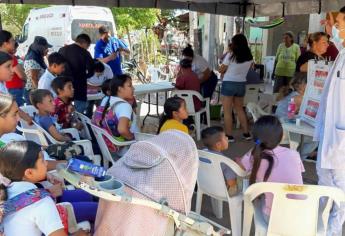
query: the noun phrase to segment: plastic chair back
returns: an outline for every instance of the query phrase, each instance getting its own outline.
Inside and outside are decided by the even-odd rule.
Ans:
[[[84,138],[89,139],[87,140],[92,140],[92,138],[88,123],[88,122],[91,123],[91,120],[86,116],[85,115],[78,112],[76,112],[74,113],[78,116],[77,117],[82,123],[84,127],[80,132],[81,132],[81,136]]]
[[[30,115],[28,116],[34,117],[34,115],[38,112],[36,108],[32,105],[25,105],[27,106],[22,106],[20,107],[21,109],[22,110],[28,114]]]
[[[247,104],[246,107],[248,111],[252,116],[253,117],[253,121],[256,122],[260,117],[265,115],[269,115],[269,114],[261,109],[257,104],[253,103],[252,104],[251,102]]]
[[[37,143],[43,146],[48,146],[48,143],[46,138],[43,133],[38,130],[33,125],[31,126],[27,126],[31,128],[26,128],[18,127],[17,125],[17,128],[22,134],[25,138],[27,140],[29,140]],[[21,120],[20,122],[22,123],[26,123],[26,122]]]
[[[189,115],[192,115],[196,113],[194,105],[193,96],[196,96],[201,95],[195,91],[189,90],[175,90],[174,92],[173,90],[173,95],[177,95],[179,97],[184,99],[186,103],[186,107]],[[197,94],[199,95],[196,95]]]
[[[133,140],[135,141],[126,141],[122,142],[118,141],[115,139],[107,132],[103,129],[95,125],[90,122],[88,122],[95,136],[100,149],[103,157],[104,163],[104,167],[107,168],[108,168],[109,164],[109,162],[113,163],[115,162],[104,140],[104,136],[105,137],[111,141],[114,145],[119,147],[124,146],[128,146],[137,141]]]
[[[221,167],[221,162],[227,165],[239,176],[244,177],[248,174],[242,169],[236,163],[230,159],[218,154],[207,151],[198,150],[199,156],[199,166],[197,182],[198,182],[198,187],[202,189],[202,191],[208,195],[227,200],[228,193],[226,185]]]
[[[244,105],[245,105],[251,102],[254,103],[258,103],[259,99],[259,94],[260,88],[263,86],[260,84],[255,84],[251,85],[246,85],[246,93],[244,99]]]
[[[275,60],[275,56],[267,56],[263,58],[263,62],[265,69],[265,78],[267,79],[271,79],[273,75],[274,65]]]
[[[262,217],[262,212],[259,206],[255,206],[253,202],[258,196],[264,193],[272,193],[274,197],[272,203],[271,212],[267,228],[267,235],[279,235],[290,236],[297,235],[301,236],[318,235],[326,235],[326,231],[329,213],[331,206],[330,202],[334,201],[339,206],[340,202],[345,202],[345,195],[343,191],[337,188],[325,186],[309,185],[294,185],[278,183],[270,183],[264,182],[251,185],[245,192],[245,200],[244,221],[243,236],[249,236],[252,216],[254,213],[255,225],[256,229],[265,228],[265,223],[261,221]],[[327,197],[332,201],[328,201],[320,220],[319,213],[320,198]]]

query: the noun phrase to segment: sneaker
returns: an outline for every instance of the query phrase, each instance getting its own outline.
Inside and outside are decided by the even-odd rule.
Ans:
[[[228,142],[233,143],[235,142],[235,140],[233,136],[229,135],[227,135],[228,139]]]
[[[248,141],[252,140],[252,135],[251,137],[250,133],[243,133],[242,136],[242,138]]]

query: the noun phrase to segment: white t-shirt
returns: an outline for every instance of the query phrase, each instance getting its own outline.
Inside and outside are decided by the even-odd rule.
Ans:
[[[7,88],[4,82],[0,82],[0,93],[7,94],[9,93]]]
[[[91,77],[87,79],[88,84],[95,86],[101,86],[103,83],[105,81],[113,78],[114,76],[110,66],[105,63],[103,63],[104,67],[104,72],[100,75],[98,76],[95,74]]]
[[[51,94],[52,92],[54,98],[58,97],[57,96],[53,89],[52,89],[51,85],[52,81],[56,78],[47,68],[46,70],[42,76],[40,78],[38,82],[38,89],[45,89],[51,91]]]
[[[7,236],[11,236],[26,235],[35,236],[48,235],[60,229],[63,229],[63,225],[62,223],[54,201],[49,197],[46,197],[16,212],[5,217],[3,222],[4,226],[4,234]],[[14,182],[7,188],[8,192],[8,197],[12,198],[17,195],[26,191],[37,188],[35,185],[29,182],[21,181],[23,182]]]
[[[231,53],[228,53],[224,59],[223,62],[224,65],[228,66],[227,70],[224,75],[223,80],[223,81],[240,82],[246,82],[246,78],[249,70],[253,62],[252,60],[245,62],[241,63],[237,63],[234,61],[230,59],[231,55]]]
[[[26,140],[25,137],[16,133],[9,133],[2,135],[0,138],[0,140],[6,144],[13,141],[24,141]],[[50,157],[46,151],[43,151],[44,159],[49,161],[52,160],[56,160],[51,158]]]
[[[112,106],[115,102],[122,101],[124,101],[122,103],[118,103],[114,108],[114,110],[113,110],[117,118],[120,119],[121,117],[125,117],[129,119],[130,121],[131,127],[130,125],[130,130],[132,133],[139,132],[139,130],[136,123],[135,115],[133,111],[132,106],[126,101],[118,97],[113,97],[112,95],[110,102],[110,106]]]
[[[204,71],[209,68],[209,65],[207,61],[202,56],[198,55],[194,55],[192,63],[192,70],[197,74],[199,79],[202,79]]]

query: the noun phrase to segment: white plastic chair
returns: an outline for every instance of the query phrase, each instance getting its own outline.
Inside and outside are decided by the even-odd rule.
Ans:
[[[210,99],[208,98],[203,98],[203,96],[199,93],[195,91],[189,90],[175,90],[172,92],[172,96],[177,95],[177,96],[182,98],[185,100],[188,113],[189,116],[194,116],[194,119],[196,128],[196,132],[197,140],[200,140],[201,136],[201,114],[206,113],[207,125],[208,128],[210,125]],[[195,109],[193,99],[194,96],[198,98],[201,102],[201,103],[205,103],[205,106],[200,109],[199,111],[195,111]]]
[[[265,70],[265,74],[264,78],[268,80],[271,80],[273,76],[274,65],[275,61],[275,56],[267,56],[263,58],[263,62]]]
[[[105,142],[104,137],[105,137],[111,141],[115,146],[119,147],[123,147],[128,146],[136,142],[135,140],[133,141],[126,141],[122,142],[118,141],[111,136],[108,132],[101,128],[95,125],[90,122],[89,124],[95,136],[103,157],[103,164],[106,169],[109,167],[109,163],[110,161],[113,165],[116,161],[113,159],[111,154]]]
[[[89,232],[91,231],[91,225],[89,221],[84,221],[77,223],[73,207],[71,203],[67,202],[62,202],[55,205],[59,205],[66,209],[68,214],[68,216],[69,224],[71,223],[71,226],[69,225],[69,233],[72,234],[76,233],[79,229]]]
[[[17,126],[17,130],[23,133],[21,134],[24,136],[26,140],[29,140],[37,143],[43,146],[48,146],[49,144],[46,138],[43,133],[36,129],[31,129],[23,128],[19,126]]]
[[[37,110],[33,105],[27,105],[19,107],[30,116],[32,117],[36,116],[34,115],[37,114],[38,111]]]
[[[21,119],[20,122],[22,128],[27,129],[36,129],[41,130],[44,135],[48,138],[51,143],[61,143],[56,140],[45,130],[41,127],[37,123],[33,122],[34,124],[30,126],[26,122]],[[69,128],[65,129],[61,129],[60,132],[63,133],[70,134],[74,140],[80,140],[80,138],[78,130],[74,128]],[[34,106],[30,105],[26,106],[22,106],[20,107],[23,111],[27,113],[33,118],[38,111]]]
[[[221,155],[213,153],[206,151],[198,150],[200,160],[199,165],[197,181],[198,187],[196,205],[196,212],[200,214],[201,210],[202,200],[203,195],[205,194],[213,198],[212,201],[212,207],[215,214],[217,218],[222,218],[223,202],[224,201],[228,202],[229,208],[231,227],[232,235],[237,236],[241,236],[242,224],[242,204],[243,196],[242,191],[237,195],[233,197],[229,197],[221,166],[221,162],[227,165],[235,172],[237,176],[244,178],[247,176],[247,173],[232,160]],[[243,188],[246,188],[246,181],[244,179]]]
[[[77,117],[82,123],[84,127],[83,128],[81,131],[81,137],[86,138],[84,139],[92,140],[92,138],[90,130],[88,125],[89,124],[87,123],[92,121],[86,116],[85,115],[78,112],[75,112],[75,113]]]
[[[256,122],[260,117],[265,115],[269,115],[270,114],[266,112],[261,109],[257,104],[253,103],[251,103],[251,102],[247,104],[246,107],[248,111],[251,115],[253,117],[253,121]]]
[[[27,140],[33,141],[43,146],[43,147],[47,147],[49,144],[48,140],[44,133],[43,131],[42,133],[43,128],[42,128],[36,124],[35,124],[31,126],[28,126],[32,128],[24,128],[17,126],[17,130],[19,130],[25,138]],[[94,162],[92,163],[99,165],[100,163],[100,156],[94,154],[91,141],[87,140],[77,140],[72,142],[79,145],[83,147],[84,153],[87,156]],[[57,142],[51,142],[54,143],[63,143],[61,142],[55,141]],[[25,121],[21,121],[21,123],[25,123]]]
[[[259,96],[260,88],[262,88],[262,84],[248,84],[250,85],[246,85],[246,91],[244,99],[244,105],[245,105],[251,102],[257,104],[259,101]]]
[[[245,192],[244,197],[244,219],[243,236],[249,236],[250,234],[253,215],[255,224],[256,236],[275,236],[279,235],[290,236],[303,236],[326,235],[329,214],[333,202],[339,206],[340,203],[345,201],[345,193],[340,189],[326,186],[308,185],[293,185],[278,183],[271,183],[263,182],[251,185]],[[261,204],[255,204],[253,201],[263,193],[271,193],[274,195],[268,224],[263,220]],[[325,201],[327,196],[329,200],[319,210],[320,198]],[[287,197],[292,194],[297,195],[294,199]]]
[[[169,80],[169,75],[163,72],[158,68],[156,68],[152,65],[150,65],[147,70],[151,77],[151,82],[156,83],[154,82],[167,81]]]

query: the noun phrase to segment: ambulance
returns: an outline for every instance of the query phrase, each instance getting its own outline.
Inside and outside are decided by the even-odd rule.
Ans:
[[[92,56],[94,55],[94,47],[96,42],[99,38],[98,28],[103,25],[108,26],[112,35],[116,34],[116,29],[114,19],[111,10],[108,8],[92,6],[53,6],[45,8],[31,10],[25,22],[21,35],[17,36],[19,44],[17,55],[21,57],[25,56],[29,47],[34,40],[35,36],[42,36],[46,38],[49,44],[53,45],[51,51],[58,51],[62,46],[74,43],[74,39],[81,33],[85,33],[89,35],[91,39],[91,45],[89,49]]]

